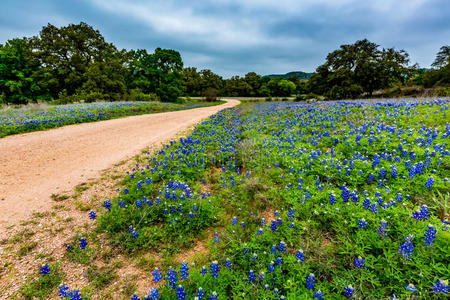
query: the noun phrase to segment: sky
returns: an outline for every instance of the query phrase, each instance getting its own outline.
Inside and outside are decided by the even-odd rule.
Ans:
[[[119,48],[153,50],[157,47],[175,49],[181,53],[185,66],[193,66],[199,69],[209,69],[225,78],[235,75],[243,75],[251,71],[264,75],[298,70],[312,72],[325,61],[326,55],[343,44],[350,44],[365,38],[385,48],[403,49],[408,52],[412,63],[417,63],[422,67],[429,67],[441,46],[450,44],[450,0],[218,0],[212,1],[188,0],[0,0],[0,44],[11,38],[37,35],[43,26],[49,23],[58,26],[85,22],[97,29],[111,42]]]

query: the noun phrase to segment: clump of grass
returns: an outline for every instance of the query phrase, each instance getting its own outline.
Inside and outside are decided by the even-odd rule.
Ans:
[[[27,280],[27,282],[21,286],[18,293],[26,299],[49,299],[49,296],[55,288],[61,284],[65,276],[63,272],[59,270],[59,264],[58,263],[50,265],[50,273],[46,275],[42,275],[40,274],[36,275],[34,280]]]

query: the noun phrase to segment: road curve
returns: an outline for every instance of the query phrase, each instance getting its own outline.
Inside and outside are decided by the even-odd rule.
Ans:
[[[175,137],[178,133],[187,129],[216,112],[239,104],[238,100],[228,100],[225,104],[188,110],[135,116],[97,122],[71,125],[49,130],[10,136],[0,139],[0,237],[6,226],[17,224],[34,210],[41,211],[49,209],[52,205],[51,195],[71,190],[77,185],[92,177],[99,176],[101,171],[111,167],[115,164],[134,155],[138,154],[147,147],[158,146],[163,142]]]

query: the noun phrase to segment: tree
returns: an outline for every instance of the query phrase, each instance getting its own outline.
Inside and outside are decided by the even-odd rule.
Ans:
[[[183,73],[184,83],[186,95],[193,96],[200,96],[201,94],[201,78],[200,74],[195,67],[188,67],[183,69]]]
[[[32,51],[28,39],[13,39],[6,42],[4,46],[0,44],[0,95],[7,102],[17,104],[24,104],[36,100],[39,93],[39,88],[31,75],[37,70],[39,66],[37,62],[33,57]]]
[[[433,67],[438,69],[450,64],[450,46],[442,46],[436,56],[435,60],[432,64],[432,68]]]
[[[156,48],[154,53],[150,54],[144,49],[140,49],[132,52],[132,59],[130,63],[130,71],[129,88],[137,88],[146,93],[155,93],[162,101],[174,101],[183,93],[183,64],[180,53],[175,50]]]
[[[333,98],[340,97],[358,97],[358,92],[365,93],[370,97],[376,89],[386,88],[390,86],[395,82],[405,82],[411,73],[415,66],[408,66],[409,60],[408,52],[402,50],[398,51],[393,48],[384,49],[380,50],[378,45],[365,39],[356,42],[350,45],[341,45],[340,48],[328,54],[326,59],[326,63],[318,67],[315,75],[312,76],[309,84],[312,91],[316,93],[325,94]]]
[[[250,95],[251,87],[245,80],[245,79],[238,76],[234,76],[229,79],[226,80],[225,87],[225,94],[228,96],[246,96]]]
[[[254,72],[250,72],[246,74],[244,78],[245,82],[250,86],[249,95],[247,96],[259,96],[259,91],[261,87],[262,83],[262,77],[256,73]]]
[[[86,23],[81,22],[80,24],[72,24],[59,28],[53,25],[49,24],[42,29],[38,36],[31,39],[31,43],[35,54],[40,63],[41,67],[34,75],[34,76],[41,88],[45,90],[55,99],[61,91],[65,91],[69,95],[75,94],[86,81],[86,70],[95,62],[106,62],[105,58],[118,52],[115,46],[106,42],[104,38],[99,31],[94,29]]]

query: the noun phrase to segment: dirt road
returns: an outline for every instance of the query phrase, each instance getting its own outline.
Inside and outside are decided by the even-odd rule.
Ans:
[[[77,185],[84,182],[89,178],[99,176],[102,171],[125,159],[129,158],[148,147],[155,146],[176,136],[176,134],[189,128],[203,119],[223,109],[237,105],[240,101],[230,100],[223,105],[180,111],[129,117],[92,123],[87,123],[67,126],[55,129],[11,136],[0,139],[0,237],[6,226],[17,224],[21,220],[27,217],[33,210],[42,211],[49,209],[56,203],[51,200],[51,195],[72,190]]]

